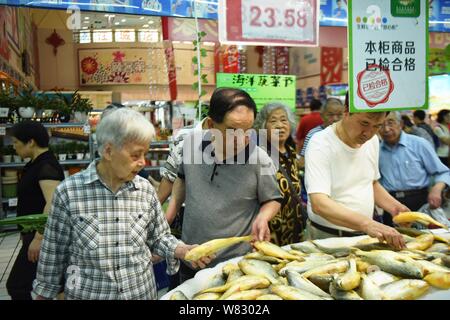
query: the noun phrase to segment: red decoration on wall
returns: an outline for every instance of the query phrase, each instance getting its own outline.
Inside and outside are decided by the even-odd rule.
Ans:
[[[54,32],[46,39],[46,43],[52,46],[53,46],[53,52],[56,57],[58,47],[64,45],[65,43],[64,39],[57,33],[55,29],[54,28]]]
[[[173,44],[169,37],[169,21],[168,17],[161,17],[162,24],[163,44],[168,73],[169,89],[171,100],[176,100],[177,96],[176,68],[174,52]]]
[[[321,85],[324,85],[332,83],[338,83],[342,82],[343,58],[343,48],[322,47],[321,50]]]
[[[239,73],[239,69],[238,56],[239,54],[238,49],[236,45],[230,45],[232,46],[227,46],[223,55],[223,72],[226,73]]]

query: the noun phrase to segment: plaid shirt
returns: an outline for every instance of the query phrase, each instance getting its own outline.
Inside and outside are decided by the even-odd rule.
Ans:
[[[64,291],[66,299],[157,299],[157,293],[151,260],[152,253],[168,258],[170,274],[176,272],[179,267],[179,261],[173,258],[175,249],[180,242],[170,234],[170,229],[162,212],[155,191],[148,181],[138,176],[121,187],[116,194],[110,191],[100,179],[97,173],[95,161],[87,169],[66,179],[57,187],[53,199],[51,211],[47,224],[41,249],[36,279],[34,283],[34,293],[47,298],[54,298],[63,287],[62,280],[66,279]]]

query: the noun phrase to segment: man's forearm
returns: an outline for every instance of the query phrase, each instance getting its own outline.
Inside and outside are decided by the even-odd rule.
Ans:
[[[263,218],[267,219],[267,221],[270,221],[277,213],[281,208],[281,204],[277,201],[273,200],[268,202],[267,202],[261,206],[259,213],[259,215]]]
[[[366,228],[372,221],[372,219],[367,217],[362,214],[355,211],[349,209],[333,200],[325,194],[315,193],[317,194],[310,194],[312,209],[314,212],[331,223],[339,226],[344,227],[355,230],[365,232]]]
[[[170,225],[173,221],[181,208],[181,206],[184,202],[185,198],[185,185],[184,181],[178,178],[174,182],[172,192],[172,196],[167,209],[166,214],[166,218],[169,224]]]
[[[394,213],[396,207],[402,206],[402,204],[387,192],[387,190],[377,181],[373,183],[374,195],[375,204],[379,207],[388,212],[392,214]]]
[[[170,195],[172,191],[173,185],[174,184],[167,179],[166,178],[162,178],[161,182],[159,185],[157,193],[158,199],[160,201],[161,205],[165,202]]]

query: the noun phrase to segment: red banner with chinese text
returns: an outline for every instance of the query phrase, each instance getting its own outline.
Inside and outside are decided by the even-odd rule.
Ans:
[[[343,48],[321,47],[321,70],[320,74],[321,78],[321,85],[324,85],[332,83],[338,83],[342,82],[343,58]]]

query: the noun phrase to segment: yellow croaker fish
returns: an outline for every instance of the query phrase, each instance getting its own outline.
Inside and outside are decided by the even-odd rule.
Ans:
[[[210,292],[212,293],[206,293],[200,294],[194,297],[192,300],[218,300],[221,296],[221,294],[219,293],[214,293]]]
[[[244,281],[245,281],[249,278],[253,278],[253,276],[251,275],[244,275],[232,281],[228,282],[225,284],[220,286],[207,288],[199,292],[199,294],[206,293],[222,293],[228,290],[229,288],[237,283]]]
[[[237,264],[233,263],[228,263],[224,265],[222,269],[222,272],[225,277],[228,277],[231,271],[240,270],[239,266]]]
[[[427,249],[432,246],[434,240],[434,236],[431,234],[425,234],[418,236],[415,241],[410,242],[406,244],[407,249],[419,250],[423,251]]]
[[[357,270],[360,272],[366,273],[368,268],[371,266],[368,262],[364,261],[363,260],[358,258],[357,260],[356,258]]]
[[[308,278],[310,281],[325,292],[329,292],[330,284],[333,280],[334,278],[332,274],[320,274],[316,275],[313,275]]]
[[[379,287],[386,284],[399,280],[399,278],[389,273],[382,271],[377,271],[369,273],[368,273],[367,277],[376,285]]]
[[[360,296],[365,300],[388,300],[389,298],[368,276],[362,273],[361,278],[362,278],[360,286],[359,291]]]
[[[176,291],[171,295],[170,300],[189,300],[185,294],[181,291],[178,290]]]
[[[231,296],[232,295],[238,292],[244,291],[252,289],[263,289],[269,287],[270,283],[270,282],[267,278],[259,276],[249,276],[248,278],[243,281],[238,282],[234,284],[228,289],[227,289],[221,297],[220,300],[224,300]]]
[[[204,243],[194,248],[187,252],[184,259],[187,261],[196,261],[203,257],[209,256],[221,250],[238,243],[243,242],[250,242],[253,238],[250,234],[249,236],[239,237],[235,237],[219,239],[215,239]]]
[[[422,279],[423,277],[423,272],[421,267],[411,258],[401,254],[394,252],[386,250],[376,250],[368,252],[357,250],[356,255],[360,256],[366,261],[379,267],[384,271],[394,275],[407,278]]]
[[[249,253],[244,256],[245,259],[253,259],[260,260],[268,262],[272,264],[278,264],[284,262],[284,260],[273,256],[269,256],[264,254],[263,253],[258,251],[259,252],[253,252]]]
[[[348,261],[346,260],[341,260],[333,262],[328,262],[327,264],[316,267],[309,270],[302,274],[303,277],[308,278],[312,275],[323,274],[330,274],[346,272],[348,268]]]
[[[435,272],[425,276],[424,280],[431,285],[437,288],[442,289],[450,289],[450,273],[442,272]]]
[[[420,265],[422,268],[425,275],[437,272],[450,273],[450,269],[444,266],[441,266],[436,264],[429,261],[423,260],[416,260],[416,263]]]
[[[240,268],[245,274],[249,275],[253,275],[262,276],[266,278],[273,284],[280,284],[279,276],[273,268],[268,262],[252,259],[243,259],[238,262]]]
[[[429,286],[427,282],[422,280],[408,279],[403,279],[386,285],[380,288],[391,300],[413,300],[418,298],[425,294],[428,290]]]
[[[267,255],[283,259],[291,260],[304,261],[304,258],[298,255],[294,255],[290,253],[278,246],[274,244],[267,241],[257,241],[253,244],[257,249]]]
[[[450,254],[450,247],[448,244],[442,243],[437,243],[435,244],[434,244],[429,248],[425,251],[428,252],[436,252],[446,254]]]
[[[267,294],[270,292],[266,289],[251,289],[253,290],[248,290],[234,293],[224,300],[255,300],[259,297],[263,295]]]
[[[424,234],[429,234],[429,232],[424,231],[412,228],[399,227],[395,227],[396,230],[403,234],[416,237],[417,236]],[[438,241],[448,244],[449,242],[449,240],[436,234],[433,234],[435,240]]]
[[[444,225],[440,223],[428,215],[420,212],[402,212],[394,217],[393,216],[393,221],[397,224],[416,222],[420,223],[427,226],[430,224],[433,224],[442,228],[447,229],[449,229]]]
[[[282,298],[277,295],[273,294],[266,294],[262,295],[256,298],[256,300],[283,300]]]
[[[329,294],[325,292],[310,281],[307,279],[303,277],[298,273],[297,272],[287,271],[287,275],[288,283],[291,286],[318,296],[324,298],[332,298]]]
[[[331,283],[330,286],[329,291],[332,297],[337,300],[364,300],[353,290],[348,291],[340,290],[333,284],[335,283]]]
[[[275,285],[270,287],[271,292],[281,297],[282,299],[287,300],[324,300],[320,297],[303,290],[298,289],[294,287],[285,285]]]
[[[301,251],[292,249],[287,252],[293,255],[296,255],[302,257],[304,257],[308,255],[304,253]]]
[[[356,264],[356,260],[354,259],[350,259],[348,263],[349,263],[349,267],[347,271],[342,275],[336,277],[334,281],[334,283],[337,289],[347,291],[353,290],[359,286],[361,280],[361,276],[359,272],[357,270]]]
[[[292,249],[301,251],[307,254],[316,253],[322,253],[321,250],[316,247],[313,242],[309,241],[306,241],[301,243],[291,244],[290,246]]]
[[[238,270],[234,270],[230,271],[230,272],[227,278],[226,284],[228,284],[239,278],[240,278],[245,275],[244,274],[239,268]]]

